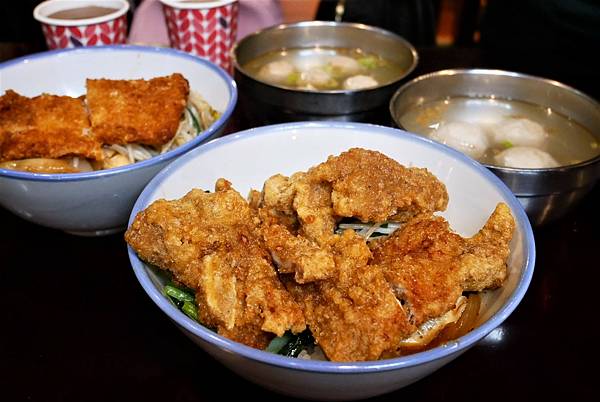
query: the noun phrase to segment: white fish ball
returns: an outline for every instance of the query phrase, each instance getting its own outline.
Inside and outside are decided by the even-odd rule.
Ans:
[[[485,131],[477,125],[458,121],[452,122],[442,123],[437,129],[430,134],[430,138],[436,141],[449,146],[464,153],[469,156],[476,159],[481,157],[485,153],[489,146],[489,140]]]
[[[362,68],[358,61],[348,56],[337,55],[329,58],[329,64],[336,73],[344,75],[351,75],[356,74],[361,71]]]
[[[365,75],[356,75],[346,79],[343,84],[343,87],[346,89],[352,90],[368,88],[377,86],[378,83],[373,77]]]
[[[510,118],[502,121],[492,127],[492,134],[494,142],[499,145],[506,144],[513,146],[542,147],[547,137],[547,133],[541,125],[535,122],[525,118]]]
[[[560,166],[560,164],[548,153],[537,148],[522,146],[515,146],[501,152],[494,157],[495,164],[507,167],[522,168],[548,168]]]
[[[266,63],[259,71],[258,77],[263,80],[272,83],[285,83],[288,77],[296,71],[294,66],[290,62],[283,60]]]
[[[319,67],[314,67],[302,73],[301,77],[303,81],[316,87],[330,86],[332,82],[332,78],[330,74],[326,71]]]

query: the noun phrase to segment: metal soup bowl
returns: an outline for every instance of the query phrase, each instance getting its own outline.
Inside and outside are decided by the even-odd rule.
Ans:
[[[389,107],[391,115],[396,125],[402,128],[401,117],[409,110],[421,104],[450,97],[492,97],[525,102],[551,109],[574,121],[588,130],[600,142],[600,103],[579,91],[556,81],[518,73],[497,70],[475,69],[464,70],[445,70],[418,77],[399,88],[392,98]],[[552,168],[510,168],[485,164],[488,168],[504,181],[515,194],[524,207],[533,225],[540,225],[556,220],[565,214],[592,189],[600,177],[600,154],[593,158],[576,164]]]
[[[361,24],[314,21],[309,21],[270,27],[247,36],[236,44],[232,50],[232,56],[235,78],[239,86],[241,99],[260,116],[267,116],[271,121],[324,120],[360,120],[360,116],[371,110],[387,105],[391,96],[402,80],[413,71],[417,64],[418,58],[415,48],[403,38],[389,31]],[[391,82],[367,89],[318,91],[286,88],[262,81],[247,71],[244,67],[248,62],[268,52],[296,48],[310,49],[315,47],[363,49],[376,54],[401,66],[403,71]]]

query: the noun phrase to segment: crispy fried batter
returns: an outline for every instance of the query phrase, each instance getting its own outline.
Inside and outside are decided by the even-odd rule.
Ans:
[[[496,288],[502,285],[507,275],[507,260],[510,253],[509,245],[515,228],[515,223],[508,206],[503,203],[499,203],[485,225],[475,236],[466,240],[465,252],[460,263],[460,267],[462,287],[467,291],[479,291]]]
[[[402,338],[406,337],[416,329],[409,323],[406,316],[379,267],[366,265],[371,256],[365,241],[352,230],[347,230],[340,236],[336,236],[332,244],[336,268],[336,275],[330,279],[303,285],[288,282],[287,285],[298,302],[303,304],[307,323],[315,339],[330,360],[337,361],[357,361],[378,359],[383,352],[396,346]]]
[[[344,217],[355,217],[364,222],[380,222],[401,219],[423,213],[431,213],[447,208],[448,198],[445,185],[424,168],[407,168],[379,152],[354,148],[335,157],[331,156],[327,161],[309,170],[308,174],[313,181],[332,183],[332,199],[334,214]]]
[[[441,217],[413,219],[384,240],[375,242],[371,247],[373,254],[372,264],[380,266],[387,280],[392,286],[397,297],[403,304],[413,324],[419,326],[430,318],[439,316],[451,309],[462,292],[459,273],[459,258],[463,252],[464,240],[458,235],[450,232],[448,223]]]
[[[466,239],[452,232],[447,222],[442,217],[419,217],[412,220],[384,240],[372,242],[371,247],[373,258],[372,263],[380,266],[399,299],[404,303],[404,307],[410,314],[411,322],[418,326],[430,319],[439,316],[453,308],[457,299],[463,291],[479,291],[500,286],[506,277],[506,262],[509,252],[509,245],[514,227],[514,221],[509,209],[505,204],[500,203],[483,228],[472,238]]]
[[[265,240],[266,246],[271,253],[273,259],[277,265],[280,273],[295,273],[295,281],[299,283],[305,283],[321,279],[329,278],[334,274],[335,266],[333,257],[328,248],[322,248],[315,243],[302,236],[296,236],[289,232],[287,228],[277,224],[263,226],[263,235]]]
[[[189,85],[187,81],[181,74],[175,73],[170,76],[154,78],[149,80],[121,80],[87,79],[87,101],[90,112],[93,134],[102,142],[106,144],[118,144],[137,143],[155,146],[159,146],[168,142],[175,135],[188,100],[189,90]]]
[[[44,94],[31,98],[24,97],[9,89],[0,99],[0,161],[15,160],[33,158],[59,158],[67,156],[79,156],[96,160],[101,160],[103,156],[101,149],[101,144],[88,134],[89,124],[83,101],[77,98]]]
[[[228,182],[221,180],[217,184],[215,193],[193,190],[181,199],[174,201],[158,200],[139,214],[125,236],[126,240],[142,259],[172,272],[176,279],[197,292],[200,320],[208,326],[215,327],[220,334],[254,347],[264,348],[271,336],[267,332],[281,336],[287,330],[297,333],[305,329],[304,317],[300,308],[293,300],[279,280],[258,231],[258,220],[256,214],[236,191],[231,189]]]

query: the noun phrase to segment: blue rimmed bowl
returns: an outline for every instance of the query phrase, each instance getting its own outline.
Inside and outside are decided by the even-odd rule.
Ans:
[[[386,360],[348,363],[303,360],[279,356],[245,346],[222,337],[184,315],[162,295],[163,280],[129,248],[129,258],[139,282],[156,305],[190,338],[213,357],[243,377],[272,390],[296,397],[323,400],[342,400],[361,399],[393,391],[425,377],[460,355],[501,325],[517,306],[528,288],[534,270],[535,248],[531,226],[521,205],[510,190],[491,172],[475,161],[448,147],[400,130],[358,123],[294,123],[261,127],[214,140],[199,147],[176,161],[158,174],[143,191],[135,205],[130,218],[130,224],[140,211],[159,198],[174,199],[181,197],[193,188],[212,189],[216,180],[221,177],[228,179],[241,194],[247,194],[251,188],[260,189],[264,181],[274,173],[290,174],[307,168],[325,160],[329,154],[337,154],[352,147],[361,147],[380,151],[405,165],[426,167],[446,184],[451,201],[443,215],[457,232],[464,236],[471,236],[484,224],[498,202],[508,203],[516,222],[516,229],[511,245],[511,254],[508,261],[508,279],[502,288],[484,294],[476,328],[467,334],[442,346],[413,355]]]
[[[40,174],[0,169],[0,205],[25,219],[38,224],[82,235],[100,235],[114,232],[124,229],[134,202],[144,187],[153,176],[172,161],[202,143],[220,134],[233,111],[237,100],[237,88],[234,80],[223,70],[210,62],[173,49],[130,46],[106,46],[81,48],[44,52],[0,63],[0,95],[10,88],[26,96],[35,96],[44,92],[58,95],[79,96],[85,93],[86,78],[131,79],[169,75],[177,72],[183,74],[189,82],[191,90],[200,93],[211,106],[223,114],[209,129],[191,141],[175,149],[142,162],[117,168],[77,174]]]

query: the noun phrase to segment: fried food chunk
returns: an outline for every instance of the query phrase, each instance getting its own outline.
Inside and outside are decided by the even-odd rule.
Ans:
[[[189,83],[179,72],[166,77],[159,77],[148,80],[123,80],[87,79],[87,102],[91,117],[92,131],[97,139],[106,144],[119,144],[138,143],[157,147],[166,143],[175,136],[188,100],[189,90]]]
[[[400,304],[396,299],[380,268],[376,266],[367,265],[371,254],[364,240],[352,230],[347,230],[341,235],[336,235],[332,247],[336,267],[335,276],[329,279],[302,285],[289,281],[287,285],[297,301],[303,305],[307,323],[317,343],[323,350],[331,361],[358,361],[378,359],[384,351],[394,348],[401,340],[414,332],[415,328],[408,320]]]
[[[327,278],[333,275],[335,269],[335,265],[333,257],[328,248],[323,248],[304,237],[300,236],[295,236],[284,227],[279,224],[264,226],[263,230],[266,246],[271,253],[271,255],[277,266],[280,273],[295,273],[295,281],[298,283],[304,283]]]
[[[460,262],[461,285],[465,291],[480,291],[500,287],[506,278],[507,274],[507,260],[510,253],[509,246],[515,226],[514,219],[508,206],[500,202],[482,229],[474,236],[466,240],[465,251]]]
[[[20,95],[9,89],[0,99],[0,162],[4,161],[34,158],[58,158],[72,156],[83,157],[98,160],[103,158],[101,144],[88,134],[90,126],[83,101],[77,98],[44,94],[31,98]]]
[[[308,174],[313,181],[331,183],[332,187],[331,199],[334,213],[338,216],[359,218],[362,222],[381,222],[389,220],[407,220],[404,218],[424,213],[430,213],[446,209],[448,197],[444,184],[424,168],[407,168],[379,152],[357,148],[353,148],[337,156],[330,156],[327,161],[309,170]]]
[[[407,311],[412,323],[419,326],[430,319],[440,316],[453,308],[458,297],[465,291],[492,289],[500,286],[506,277],[506,261],[514,227],[514,220],[506,204],[500,203],[481,230],[471,238],[463,238],[450,230],[448,223],[442,217],[419,217],[412,220],[385,239],[371,242],[371,250],[374,256],[370,263],[380,266],[386,278]]]
[[[425,218],[414,218],[383,241],[375,241],[370,248],[374,256],[370,264],[378,265],[393,288],[396,296],[407,312],[412,323],[417,326],[432,318],[437,317],[451,309],[462,292],[459,271],[459,263],[464,247],[464,240],[458,235],[451,232],[447,221],[440,217],[429,217]]]
[[[287,330],[297,333],[305,329],[305,321],[299,305],[295,302],[279,280],[258,230],[259,221],[255,212],[241,196],[223,179],[217,182],[215,193],[206,193],[200,190],[193,190],[181,199],[173,201],[159,200],[140,212],[125,235],[125,239],[143,260],[172,272],[177,280],[196,291],[200,321],[210,327],[215,327],[219,334],[253,347],[265,348],[273,334],[280,336]]]

